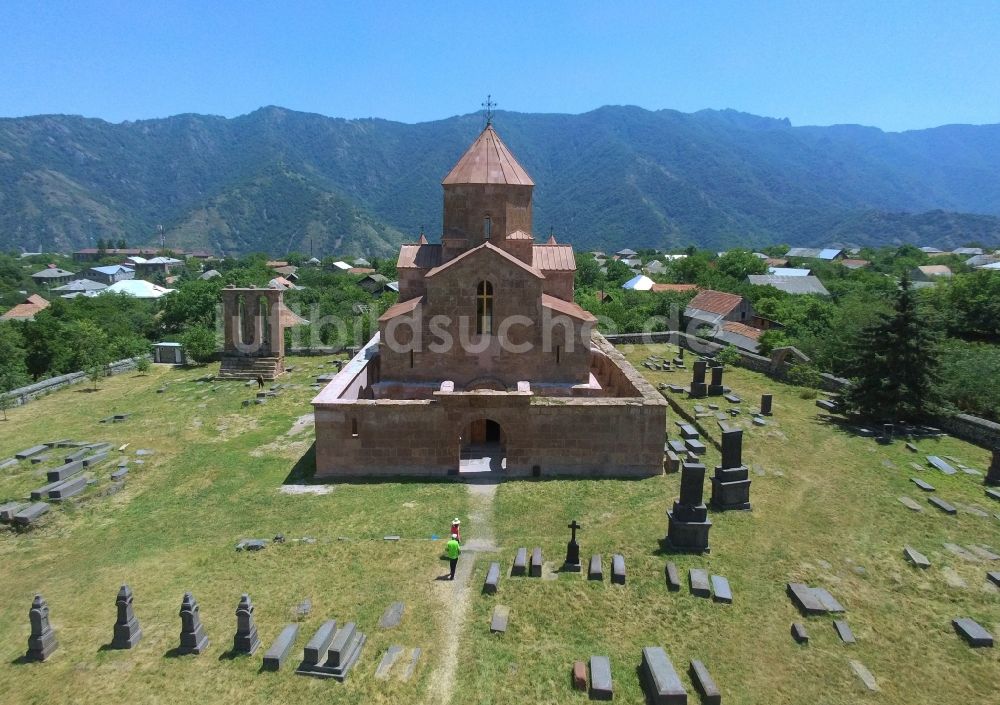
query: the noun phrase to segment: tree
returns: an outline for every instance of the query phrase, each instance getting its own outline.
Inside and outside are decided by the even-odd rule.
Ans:
[[[135,368],[140,375],[144,375],[147,374],[151,367],[151,362],[148,356],[144,355],[140,355],[135,361]]]
[[[216,350],[216,340],[214,332],[206,326],[191,326],[180,338],[188,357],[200,363],[210,362],[214,357]]]
[[[717,270],[721,273],[729,276],[738,281],[744,281],[749,274],[764,274],[767,270],[767,265],[765,261],[747,250],[733,249],[720,256],[716,263]]]
[[[22,341],[19,331],[10,323],[0,323],[0,409],[3,413],[4,420],[6,420],[6,409],[12,405],[12,400],[7,396],[8,392],[25,384],[28,380],[25,364],[26,353],[22,346]]]
[[[77,361],[80,367],[94,384],[96,391],[98,382],[107,372],[107,366],[111,360],[111,352],[107,334],[93,322],[88,320],[79,320],[70,325],[70,336]]]
[[[853,382],[844,395],[848,408],[869,419],[894,422],[900,420],[919,421],[931,409],[936,400],[935,388],[938,364],[938,334],[917,308],[916,299],[908,277],[903,275],[892,312],[879,316],[874,323],[861,329],[852,346],[853,354],[846,371]]]

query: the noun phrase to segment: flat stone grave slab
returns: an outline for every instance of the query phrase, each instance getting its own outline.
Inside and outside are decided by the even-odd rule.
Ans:
[[[685,455],[687,452],[687,447],[683,440],[674,439],[667,442],[674,452],[680,455]]]
[[[329,649],[336,632],[336,620],[327,620],[322,624],[309,641],[305,648],[302,662],[296,670],[297,673],[311,674],[311,669],[318,665]]]
[[[915,462],[910,462],[910,467],[915,470],[919,472],[924,472],[922,471],[926,470],[926,466],[923,466]]]
[[[936,491],[934,487],[925,481],[920,478],[913,477],[915,478],[910,478],[913,483],[920,489],[927,492],[931,492]]]
[[[120,467],[111,473],[110,478],[111,480],[116,481],[120,480],[126,476],[129,473],[127,465],[122,467]]]
[[[87,488],[87,478],[83,476],[78,476],[59,484],[49,492],[49,497],[52,502],[61,502],[82,492]]]
[[[400,645],[390,645],[380,661],[375,673],[375,678],[379,680],[387,680],[390,674],[391,669],[403,654],[406,649]]]
[[[44,444],[40,444],[20,451],[15,454],[15,459],[22,460],[27,459],[44,451],[48,450],[48,446]]]
[[[986,489],[985,494],[992,499],[1000,501],[1000,489]]]
[[[998,587],[1000,587],[1000,571],[992,571],[987,573],[987,579],[991,582]]]
[[[993,550],[985,546],[972,544],[965,546],[968,550],[983,560],[992,561],[1000,560],[1000,555],[996,554]]]
[[[593,580],[602,581],[603,577],[602,558],[600,554],[594,554],[590,560],[588,570],[588,580]]]
[[[812,588],[813,593],[828,612],[833,613],[841,613],[846,612],[844,608],[833,596],[828,590],[822,587]]]
[[[536,547],[532,550],[530,569],[530,577],[541,577],[542,575],[543,562],[542,553],[540,547]]]
[[[86,447],[75,451],[69,454],[64,457],[64,463],[70,463],[76,461],[81,460],[85,457],[91,454],[90,449]]]
[[[964,548],[954,543],[946,542],[942,544],[945,549],[951,553],[969,562],[977,563],[981,561],[975,554],[971,553]]]
[[[410,661],[406,669],[399,679],[404,682],[408,682],[412,677],[415,672],[417,664],[422,653],[421,649],[417,647],[412,649]]]
[[[763,426],[767,425],[767,421],[763,418],[759,416],[753,416],[752,421],[753,425],[758,426]]]
[[[595,655],[590,657],[590,698],[594,700],[613,700],[613,687],[610,663],[608,657]]]
[[[300,629],[300,625],[296,623],[292,623],[285,626],[277,638],[264,654],[262,668],[267,671],[278,671],[287,659],[296,640]]]
[[[805,626],[801,623],[793,623],[791,626],[791,634],[793,638],[797,643],[802,644],[808,643],[809,639]]]
[[[727,413],[719,411],[715,415],[715,416],[721,427],[724,423],[728,421],[730,417]]]
[[[496,605],[491,616],[490,629],[491,633],[497,634],[501,634],[506,632],[509,620],[510,610],[509,606],[500,605]]]
[[[69,463],[65,463],[51,470],[47,471],[47,478],[48,482],[61,482],[81,472],[84,468],[82,460]]]
[[[84,457],[81,461],[84,467],[91,467],[100,463],[106,460],[109,452],[103,451]]]
[[[698,431],[692,426],[688,424],[682,424],[679,428],[680,433],[682,438],[686,440],[689,439],[697,439],[700,435]]]
[[[799,608],[803,612],[808,615],[821,614],[825,614],[827,609],[811,588],[804,584],[800,583],[787,583],[787,591],[789,595]]]
[[[928,502],[948,515],[953,515],[957,514],[957,510],[952,505],[937,497],[928,497]]]
[[[486,594],[496,594],[500,577],[500,566],[499,562],[492,562],[489,567],[486,578],[484,582],[483,591]]]
[[[815,405],[820,408],[829,412],[837,412],[837,406],[834,402],[827,400],[816,400]]]
[[[834,627],[842,641],[846,644],[853,644],[857,642],[849,626],[845,620],[834,620]]]
[[[906,496],[900,496],[897,500],[909,509],[913,511],[920,512],[924,509],[916,502],[912,499]]]
[[[931,455],[927,457],[928,463],[946,475],[951,475],[956,474],[957,471],[950,465],[938,456]]]
[[[992,647],[994,644],[993,636],[988,632],[979,624],[970,618],[955,618],[952,623],[957,633],[972,647]]]
[[[904,549],[904,557],[915,566],[921,568],[926,568],[930,567],[930,562],[924,555],[912,547],[906,546]]]
[[[526,574],[527,556],[527,549],[521,546],[517,551],[511,570],[511,576],[523,576]]]
[[[694,409],[695,413],[706,413],[707,410],[705,406],[701,405],[694,405],[693,409]]]
[[[61,484],[62,484],[62,481],[59,481],[50,483],[31,491],[29,495],[31,500],[37,502],[48,497],[50,492]]]
[[[961,470],[966,474],[976,476],[980,476],[983,474],[978,470],[972,468],[961,466]]]
[[[399,600],[389,605],[379,620],[379,627],[383,629],[393,628],[399,625],[404,614],[405,608],[405,604]]]
[[[905,445],[906,448],[911,451],[915,453],[918,452],[918,447],[917,449],[916,445],[911,442],[907,442]]]
[[[0,460],[0,470],[6,469],[15,465],[18,463],[18,459],[14,458],[9,458]]]
[[[44,502],[37,502],[24,508],[12,517],[12,521],[17,524],[24,525],[29,525],[35,522],[42,516],[49,511],[50,505]]]
[[[874,692],[878,692],[879,688],[873,675],[861,662],[851,659],[849,663],[852,670],[858,677],[867,690]]]
[[[0,505],[0,522],[10,522],[17,513],[28,506],[27,504],[15,501],[13,502],[8,502]]]
[[[613,584],[617,584],[622,585],[626,584],[626,571],[624,557],[622,554],[614,554],[612,557],[612,576],[611,580]]]
[[[706,446],[697,439],[686,439],[685,444],[688,451],[697,455],[701,455],[706,453]]]
[[[666,578],[668,590],[672,592],[676,592],[679,591],[681,586],[677,566],[672,562],[667,562],[665,569]]]
[[[714,601],[727,604],[731,604],[733,600],[732,592],[729,582],[725,577],[717,575],[711,575],[711,581]]]
[[[50,455],[46,454],[41,454],[33,456],[29,459],[31,464],[34,465],[40,464],[46,462],[50,459]]]
[[[706,668],[702,662],[697,660],[691,661],[689,671],[694,687],[701,695],[703,705],[721,705],[721,692]]]
[[[709,410],[716,411],[720,409],[720,405],[713,403],[709,403],[708,406]]]
[[[690,590],[693,595],[706,598],[709,598],[711,594],[709,586],[709,577],[707,571],[703,569],[693,568],[689,570],[689,578]]]
[[[666,653],[660,646],[648,646],[643,648],[643,654],[641,668],[641,679],[647,698],[647,702],[653,705],[687,705],[687,693],[674,667]]]
[[[724,395],[724,399],[728,402],[734,404],[738,404],[742,401],[740,397],[735,394],[729,393]]]

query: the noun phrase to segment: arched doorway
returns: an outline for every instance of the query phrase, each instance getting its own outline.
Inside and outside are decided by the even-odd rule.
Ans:
[[[462,475],[496,472],[500,472],[506,468],[506,454],[507,436],[500,424],[493,419],[485,418],[478,418],[472,420],[463,430],[461,437],[459,471]]]

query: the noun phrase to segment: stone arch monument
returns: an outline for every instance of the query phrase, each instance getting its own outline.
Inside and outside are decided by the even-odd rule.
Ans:
[[[221,291],[223,310],[224,342],[219,378],[228,379],[255,379],[259,376],[271,381],[284,371],[284,331],[281,319],[281,312],[283,308],[283,293],[280,289],[262,288],[240,288],[230,285]]]

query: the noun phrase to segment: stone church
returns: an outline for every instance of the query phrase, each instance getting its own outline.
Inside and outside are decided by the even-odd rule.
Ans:
[[[437,244],[421,236],[419,242],[402,245],[398,256],[399,300],[378,319],[379,331],[313,400],[316,424],[316,476],[330,479],[390,476],[434,477],[475,471],[494,472],[507,476],[647,476],[662,473],[666,401],[594,328],[597,319],[573,302],[575,261],[573,247],[553,239],[537,244],[532,233],[532,180],[501,139],[489,123],[442,182],[444,194],[443,232]]]

